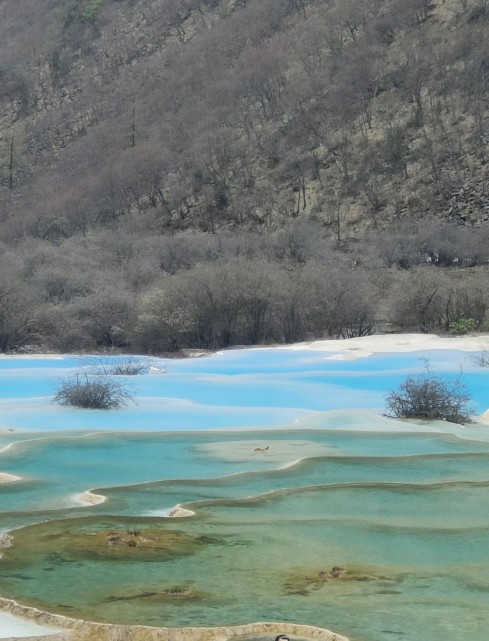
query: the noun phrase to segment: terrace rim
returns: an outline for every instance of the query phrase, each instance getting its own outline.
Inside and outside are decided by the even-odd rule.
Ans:
[[[122,641],[191,641],[232,641],[247,638],[270,636],[271,641],[276,635],[284,634],[312,641],[349,641],[347,637],[335,633],[327,629],[311,626],[291,623],[269,622],[258,622],[241,625],[216,627],[186,627],[172,628],[141,626],[137,625],[133,626],[92,622],[49,613],[33,607],[22,605],[13,600],[0,597],[0,611],[32,620],[39,625],[60,628],[59,633],[33,638],[45,641]]]

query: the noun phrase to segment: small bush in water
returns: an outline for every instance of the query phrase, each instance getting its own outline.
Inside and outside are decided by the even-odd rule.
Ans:
[[[77,375],[72,379],[62,381],[58,390],[54,398],[55,402],[61,405],[90,409],[114,409],[126,404],[132,397],[125,385],[106,376],[90,376],[85,374],[83,375]]]
[[[455,423],[463,424],[472,422],[471,415],[471,409],[468,405],[471,399],[464,384],[458,379],[452,383],[434,375],[428,368],[426,372],[417,376],[408,376],[398,389],[391,391],[386,398],[389,415],[399,418],[409,418],[433,420],[444,420]]]

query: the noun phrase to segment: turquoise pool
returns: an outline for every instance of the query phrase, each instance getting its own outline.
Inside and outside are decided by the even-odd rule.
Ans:
[[[93,364],[93,357],[0,359],[0,471],[22,477],[18,482],[0,485],[0,530],[10,531],[15,539],[0,561],[0,594],[52,611],[95,620],[170,626],[238,624],[261,620],[287,621],[328,627],[359,641],[418,640],[435,641],[486,640],[489,621],[489,426],[411,425],[382,416],[385,393],[411,372],[421,370],[427,357],[436,373],[463,377],[473,397],[475,413],[486,411],[488,370],[478,366],[469,352],[441,350],[371,356],[341,361],[335,353],[280,349],[232,350],[203,358],[183,360],[152,359],[150,373],[127,380],[134,387],[135,403],[114,412],[92,412],[56,407],[51,400],[59,378]],[[99,536],[125,537],[129,530],[179,537],[180,547],[162,552],[160,546],[128,552],[89,545]],[[190,518],[172,519],[164,517],[178,503],[196,514]],[[88,505],[85,491],[106,497],[103,503]],[[340,577],[329,576],[334,565],[345,569]]]

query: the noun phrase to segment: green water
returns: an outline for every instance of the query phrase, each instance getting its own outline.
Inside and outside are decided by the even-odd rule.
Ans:
[[[13,545],[0,550],[0,594],[54,612],[100,621],[165,626],[206,626],[276,620],[328,627],[357,641],[488,641],[489,619],[489,428],[481,423],[468,426],[403,423],[382,417],[386,392],[429,361],[433,371],[445,376],[463,375],[478,414],[486,410],[488,369],[477,366],[470,354],[452,350],[380,355],[342,360],[327,352],[273,349],[230,350],[208,358],[180,360],[151,359],[151,369],[131,383],[136,402],[114,412],[78,411],[51,403],[57,381],[82,367],[90,372],[90,357],[2,358],[0,362],[0,472],[21,476],[21,481],[0,485],[0,530],[12,533]],[[196,513],[190,518],[170,519],[165,516],[178,503]],[[81,499],[88,489],[106,497],[105,503],[89,505]],[[340,577],[329,576],[334,565],[346,569]]]
[[[392,433],[291,430],[284,431],[157,434],[66,435],[37,440],[25,438],[2,454],[2,469],[26,478],[23,482],[0,486],[0,528],[29,527],[13,532],[14,542],[0,563],[0,594],[53,611],[101,621],[169,626],[238,624],[262,620],[289,621],[327,627],[360,641],[384,641],[395,639],[437,641],[486,640],[489,617],[489,443],[436,433]],[[146,531],[181,532],[192,542],[188,549],[169,554],[160,550],[126,552],[84,549],[77,543],[80,532],[89,537],[100,531],[124,534],[130,528]],[[78,507],[72,496],[89,488],[107,497],[105,504]],[[191,518],[171,519],[154,516],[179,503],[197,513]],[[327,575],[334,565],[346,568],[339,579]],[[268,454],[254,452],[267,442]],[[2,435],[4,443],[13,437]]]

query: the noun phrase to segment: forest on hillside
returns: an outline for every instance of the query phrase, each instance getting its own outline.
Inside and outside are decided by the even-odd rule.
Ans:
[[[212,349],[239,344],[292,342],[320,336],[350,336],[385,330],[462,331],[483,328],[488,320],[489,202],[488,185],[489,0],[22,0],[2,0],[0,10],[0,350],[118,350],[160,353],[195,347]]]

